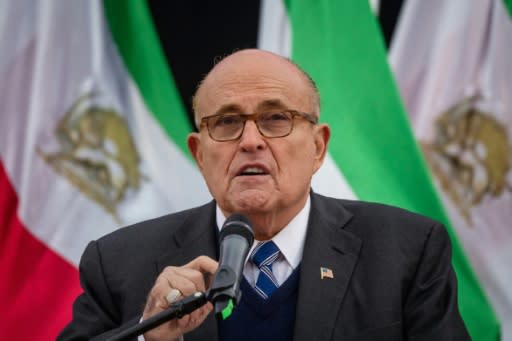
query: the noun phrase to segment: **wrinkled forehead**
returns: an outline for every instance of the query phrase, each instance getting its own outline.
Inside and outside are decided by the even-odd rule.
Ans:
[[[208,115],[214,114],[222,107],[230,106],[235,107],[240,107],[240,110],[257,110],[259,106],[269,102],[279,103],[284,107],[309,112],[316,112],[315,93],[307,77],[293,64],[281,57],[264,51],[252,50],[238,52],[226,58],[216,65],[200,85],[194,99],[194,108],[196,120]]]

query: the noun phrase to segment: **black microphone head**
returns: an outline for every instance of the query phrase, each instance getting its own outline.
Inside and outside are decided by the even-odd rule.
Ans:
[[[219,267],[214,277],[210,288],[207,295],[209,300],[214,304],[215,313],[218,318],[225,319],[230,316],[233,308],[239,301],[241,297],[241,293],[239,289],[241,279],[243,275],[243,267],[248,253],[254,240],[254,236],[250,220],[245,216],[241,214],[233,214],[227,218],[220,232],[219,239],[220,256],[219,259]]]
[[[227,218],[220,232],[219,238],[221,243],[226,236],[235,234],[244,237],[247,241],[250,248],[254,240],[254,234],[252,228],[252,224],[248,218],[244,214],[234,213]]]

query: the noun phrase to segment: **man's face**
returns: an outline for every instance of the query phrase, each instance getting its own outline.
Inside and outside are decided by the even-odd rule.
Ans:
[[[314,125],[301,118],[295,118],[293,130],[289,136],[278,138],[267,138],[260,134],[254,121],[248,120],[242,135],[238,140],[222,142],[215,141],[209,136],[206,126],[198,133],[190,134],[188,141],[190,150],[196,160],[210,190],[225,215],[240,212],[250,216],[265,215],[272,220],[280,220],[280,216],[292,218],[302,208],[309,193],[310,181],[313,174],[321,165],[329,136],[329,128],[324,125]],[[279,57],[259,51],[243,51],[229,57],[215,67],[205,80],[197,94],[196,101],[197,119],[226,111],[247,114],[290,109],[317,115],[317,109],[309,86],[304,77],[295,67]]]

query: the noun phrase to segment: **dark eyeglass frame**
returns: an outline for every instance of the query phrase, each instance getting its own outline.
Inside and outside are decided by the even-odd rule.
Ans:
[[[316,115],[298,111],[296,110],[273,110],[271,111],[266,111],[249,114],[221,113],[208,116],[202,118],[199,125],[199,130],[206,126],[210,137],[217,142],[224,142],[238,140],[242,135],[244,131],[246,123],[249,120],[254,121],[259,132],[263,136],[267,138],[278,138],[285,137],[291,134],[295,126],[295,117],[301,118],[315,125],[318,123],[318,118]],[[260,128],[258,119],[263,115],[272,114],[282,113],[291,114],[291,126],[289,130],[286,134],[275,136],[267,136]],[[232,138],[220,139],[214,137],[209,124],[214,119],[223,116],[235,116],[242,119],[242,128],[239,134]]]

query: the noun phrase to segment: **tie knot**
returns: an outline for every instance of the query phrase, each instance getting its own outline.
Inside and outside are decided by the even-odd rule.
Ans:
[[[259,243],[252,252],[250,258],[253,263],[260,269],[265,266],[271,266],[274,261],[276,260],[279,255],[280,251],[276,244],[272,241],[265,241]]]

